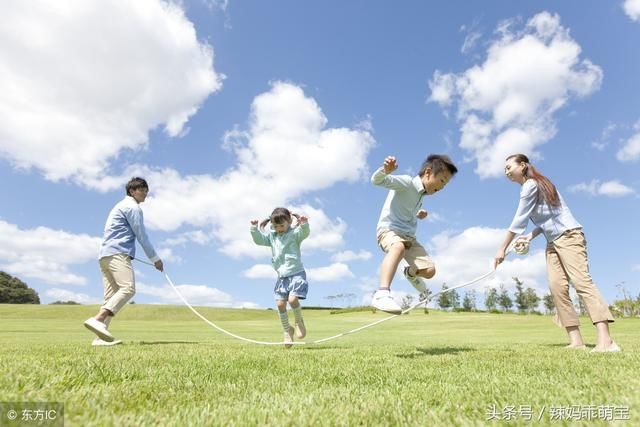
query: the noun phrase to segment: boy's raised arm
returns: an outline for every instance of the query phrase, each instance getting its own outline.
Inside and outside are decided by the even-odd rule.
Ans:
[[[385,159],[382,167],[378,168],[371,177],[372,184],[395,190],[401,190],[410,186],[411,184],[411,178],[404,176],[399,176],[389,175],[398,168],[396,158],[393,156],[387,156]]]

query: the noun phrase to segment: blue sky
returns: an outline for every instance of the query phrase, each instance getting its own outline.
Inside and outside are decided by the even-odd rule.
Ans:
[[[402,173],[415,174],[428,153],[449,153],[461,171],[443,192],[423,201],[431,216],[419,224],[418,237],[435,259],[438,272],[430,287],[437,291],[444,281],[452,287],[486,272],[517,206],[519,188],[500,175],[505,154],[524,151],[538,168],[555,183],[586,232],[593,278],[609,303],[618,296],[621,282],[633,296],[640,292],[640,256],[637,251],[638,231],[640,139],[640,5],[638,1],[417,2],[240,2],[140,0],[126,5],[119,2],[39,2],[39,6],[12,3],[0,19],[0,91],[0,269],[19,277],[39,292],[43,303],[69,298],[85,303],[98,303],[103,293],[96,252],[109,209],[123,197],[126,180],[137,173],[148,178],[152,192],[143,207],[150,238],[165,261],[166,270],[193,305],[271,307],[274,276],[266,249],[253,245],[248,230],[250,219],[266,217],[275,206],[284,205],[310,217],[311,236],[303,245],[303,261],[309,273],[310,289],[307,305],[327,305],[329,295],[352,293],[357,297],[341,303],[367,303],[375,287],[382,254],[375,244],[375,227],[386,192],[369,184],[369,177],[387,155],[396,155]],[[518,276],[542,295],[547,290],[542,238],[537,238],[528,257],[510,257],[492,279],[476,286],[481,301],[486,286],[513,285],[512,276]],[[137,263],[137,303],[178,303],[161,274]],[[412,288],[399,276],[392,287],[399,299]]]

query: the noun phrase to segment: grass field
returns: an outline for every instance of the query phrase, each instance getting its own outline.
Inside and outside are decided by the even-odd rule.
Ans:
[[[125,344],[114,347],[90,347],[92,336],[81,323],[98,309],[94,306],[32,306],[0,305],[0,401],[64,401],[66,426],[344,425],[399,425],[434,426],[467,425],[640,425],[640,319],[621,319],[612,326],[613,335],[624,351],[617,354],[592,354],[587,351],[565,350],[565,333],[546,316],[499,315],[480,313],[444,313],[432,310],[427,316],[418,310],[362,332],[320,345],[287,349],[246,344],[221,335],[181,306],[128,305],[110,328]],[[233,332],[256,339],[281,341],[276,313],[264,310],[231,310],[202,308],[203,315]],[[333,316],[327,311],[304,311],[310,340],[327,337],[383,317],[366,311]],[[588,344],[595,343],[595,330],[583,318],[583,333]]]

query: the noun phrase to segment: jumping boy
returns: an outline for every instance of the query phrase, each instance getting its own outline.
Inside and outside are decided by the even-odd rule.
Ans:
[[[425,249],[416,239],[417,219],[425,219],[429,213],[421,208],[423,195],[433,195],[445,187],[458,170],[449,157],[445,155],[429,155],[423,163],[418,175],[414,177],[406,175],[390,175],[398,167],[396,157],[390,156],[385,158],[383,166],[373,173],[371,183],[390,189],[389,193],[383,206],[377,226],[377,243],[386,254],[381,265],[380,278],[380,287],[374,294],[372,304],[375,308],[389,313],[398,314],[402,312],[401,307],[392,298],[390,292],[391,283],[401,259],[405,259],[409,265],[404,270],[405,277],[421,294],[421,299],[425,298],[426,287],[420,278],[431,279],[436,273],[435,265]]]

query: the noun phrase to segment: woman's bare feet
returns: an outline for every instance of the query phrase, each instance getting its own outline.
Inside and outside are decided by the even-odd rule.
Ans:
[[[564,347],[566,349],[586,350],[586,345],[582,344],[570,344]]]
[[[611,341],[610,344],[606,345],[607,346],[602,345],[598,345],[591,350],[591,352],[620,352],[621,348],[613,341]]]

